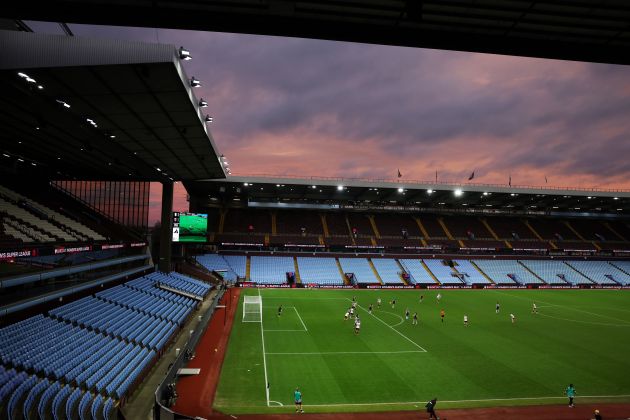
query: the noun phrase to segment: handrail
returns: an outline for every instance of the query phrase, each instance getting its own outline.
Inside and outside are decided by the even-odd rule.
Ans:
[[[556,190],[561,191],[565,190],[589,192],[611,192],[630,193],[629,189],[602,188],[594,187],[558,186],[543,185],[545,186],[507,184],[489,183],[458,182],[450,180],[441,180],[437,181],[431,180],[401,179],[375,178],[347,177],[308,176],[302,175],[285,174],[279,175],[256,173],[245,173],[243,174],[234,174],[226,178],[227,182],[232,178],[253,177],[273,179],[319,180],[326,181],[337,181],[382,182],[409,185],[413,184],[424,185],[440,185],[452,187],[486,187],[537,190]]]

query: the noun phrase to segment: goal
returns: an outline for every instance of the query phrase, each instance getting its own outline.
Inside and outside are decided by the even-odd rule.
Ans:
[[[243,322],[262,322],[262,301],[261,296],[245,296],[243,304]]]

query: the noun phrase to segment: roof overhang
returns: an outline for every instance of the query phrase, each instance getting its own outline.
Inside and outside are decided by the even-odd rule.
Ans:
[[[2,6],[0,16],[17,19],[129,26],[156,27],[285,36],[429,48],[621,64],[630,64],[630,7],[625,0],[608,1],[588,0],[539,1],[399,0],[326,0],[242,0],[238,1],[210,0],[187,2],[164,0],[157,2],[90,0],[50,0],[36,4],[12,0]]]
[[[181,63],[178,48],[171,45],[91,39],[0,30],[0,83],[2,94],[0,98],[0,146],[2,167],[18,172],[26,167],[31,172],[40,172],[50,177],[74,179],[171,181],[226,177],[215,144]]]
[[[356,206],[367,205],[374,207],[395,206],[408,206],[414,208],[440,209],[446,211],[478,210],[514,212],[590,214],[594,215],[613,214],[623,216],[630,214],[630,191],[588,188],[573,188],[539,187],[510,185],[435,183],[418,181],[372,180],[315,177],[306,178],[245,176],[231,176],[224,180],[206,180],[185,183],[192,202],[203,205],[224,204],[280,203],[311,204],[334,203],[351,203]]]

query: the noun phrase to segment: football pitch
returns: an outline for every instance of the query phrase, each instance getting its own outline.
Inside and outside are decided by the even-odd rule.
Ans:
[[[630,292],[617,290],[393,290],[243,289],[214,402],[214,408],[228,414],[288,412],[293,411],[293,392],[298,385],[302,392],[305,412],[336,412],[422,409],[429,398],[438,397],[438,408],[539,404],[565,404],[564,389],[572,382],[577,390],[577,400],[630,402]],[[262,296],[262,322],[243,322],[242,296]],[[353,320],[344,321],[344,315],[356,295],[359,313],[362,321],[360,334],[355,336]],[[419,314],[419,325],[413,325],[404,315],[406,308]],[[439,309],[445,309],[445,321],[441,323]],[[534,301],[539,309],[537,314],[531,313]],[[470,319],[468,327],[463,324],[464,314]],[[375,308],[372,314],[367,313],[370,303]],[[281,316],[276,315],[281,304],[284,308]],[[517,318],[514,324],[510,319],[511,312]],[[497,301],[501,312],[494,313]],[[375,307],[379,296],[383,305]],[[388,303],[395,298],[395,309]],[[439,304],[435,296],[443,295]]]

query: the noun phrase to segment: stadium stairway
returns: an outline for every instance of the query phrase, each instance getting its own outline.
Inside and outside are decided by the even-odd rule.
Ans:
[[[436,284],[440,284],[439,280],[437,278],[424,261],[425,260],[420,260],[421,264],[423,267],[429,274]]]
[[[604,221],[605,222],[602,222],[609,230],[621,240],[624,241],[628,240],[625,238],[614,229],[608,222]]]
[[[377,278],[381,285],[384,284],[384,283],[381,277],[373,263],[371,258],[368,258],[368,262],[376,278]]]
[[[395,261],[399,268],[400,268],[400,272],[399,276],[401,280],[401,282],[405,285],[410,285],[411,283],[406,281],[403,277],[402,274],[402,273],[406,273],[410,275],[411,277],[411,274],[407,272],[407,271],[403,266],[400,261],[396,258]]]
[[[335,258],[336,263],[338,267],[341,277],[345,286],[350,284],[348,280],[345,275],[345,273],[341,266],[341,264],[338,258]]]
[[[570,223],[569,221],[563,221],[563,222],[571,232],[575,235],[582,241],[587,241]]]
[[[293,259],[295,269],[294,274],[295,272],[295,279],[296,283],[300,284],[302,283],[299,271],[299,265],[298,267],[297,257],[294,256]]]
[[[517,263],[521,266],[527,271],[529,272],[535,277],[540,280],[543,284],[547,284],[540,276],[519,260],[517,260]]]
[[[250,258],[248,255],[246,258],[246,272],[245,274],[246,280],[250,281],[251,277],[250,278],[251,268],[251,263]]]
[[[593,279],[586,275],[582,272],[571,265],[568,262],[564,261],[562,262],[569,267],[572,270],[576,272],[582,276],[587,279],[593,284],[597,284]]]
[[[439,224],[442,228],[444,231],[446,235],[449,240],[455,240],[455,239],[447,227],[442,217],[439,217],[437,220]]]
[[[470,263],[486,278],[491,284],[495,284],[495,282],[482,270],[481,269],[474,261],[470,260]]]
[[[373,215],[371,215],[367,217],[369,220],[375,236],[378,239],[382,238],[378,229]],[[373,240],[374,243],[374,238],[372,238]],[[376,245],[375,242],[374,245]]]

